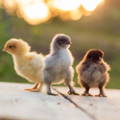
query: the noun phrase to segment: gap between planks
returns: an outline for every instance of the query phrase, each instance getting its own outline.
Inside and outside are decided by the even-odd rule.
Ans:
[[[57,90],[58,89],[53,88],[53,90],[54,90],[65,99],[75,106],[77,109],[81,111],[85,114],[92,120],[97,120],[97,118],[93,115],[90,113],[85,109],[72,100],[71,99],[70,97],[64,94]]]

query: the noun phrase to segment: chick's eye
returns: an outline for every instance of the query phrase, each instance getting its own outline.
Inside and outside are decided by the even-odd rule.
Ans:
[[[13,48],[15,46],[9,45],[8,48]]]
[[[60,39],[61,44],[64,44],[66,42],[63,38],[61,41]]]

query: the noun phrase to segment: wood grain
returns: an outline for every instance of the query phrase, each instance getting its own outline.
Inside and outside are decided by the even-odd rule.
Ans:
[[[0,85],[0,120],[120,120],[120,91],[118,90],[106,90],[106,94],[109,96],[106,98],[100,97],[102,98],[96,97],[88,97],[76,96],[72,95],[72,96],[66,94],[68,90],[67,88],[59,87],[54,87],[53,91],[58,93],[58,96],[50,96],[43,93],[37,92],[28,92],[24,91],[24,88],[27,88],[33,86],[29,84],[5,83],[1,82]],[[77,92],[82,93],[83,89],[76,88]],[[92,90],[91,92],[95,94],[98,90]]]

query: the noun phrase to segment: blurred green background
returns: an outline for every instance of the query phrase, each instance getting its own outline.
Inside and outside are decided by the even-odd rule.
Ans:
[[[17,75],[16,74],[13,68],[13,64],[12,57],[6,53],[2,52],[2,49],[4,44],[8,39],[13,37],[16,38],[21,38],[29,42],[29,43],[32,47],[32,50],[34,50],[38,52],[41,52],[46,55],[49,51],[49,45],[52,38],[56,33],[65,33],[71,36],[73,44],[72,43],[71,50],[75,58],[75,62],[74,66],[76,66],[83,56],[88,49],[95,48],[99,48],[105,51],[105,60],[110,64],[112,69],[110,73],[111,78],[109,83],[108,88],[120,88],[120,34],[120,1],[118,0],[104,0],[106,1],[104,5],[100,7],[99,7],[89,16],[83,16],[80,20],[76,21],[63,21],[57,17],[48,21],[48,22],[34,26],[30,25],[23,20],[13,15],[12,16],[7,14],[5,10],[1,8],[0,11],[0,81],[9,82],[26,82],[24,83],[28,82]],[[77,87],[77,76],[75,73],[74,82],[75,80]]]

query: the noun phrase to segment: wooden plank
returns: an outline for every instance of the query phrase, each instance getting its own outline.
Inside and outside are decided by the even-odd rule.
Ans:
[[[40,92],[35,93],[31,92],[26,92],[23,90],[24,88],[31,87],[31,85],[26,84],[8,83],[0,83],[0,119],[3,120],[3,118],[6,118],[6,120],[10,120],[8,119],[15,120],[92,120],[82,111],[81,111],[68,101],[61,96],[49,96],[45,94],[40,93]]]
[[[90,114],[95,117],[96,120],[120,120],[120,90],[109,90],[109,89],[105,91],[108,97],[90,97],[76,96],[72,95],[74,96],[68,96],[69,99],[78,105],[78,106],[86,111]],[[55,88],[59,91],[63,93],[66,93],[67,90],[64,88]],[[89,91],[93,94],[97,94],[98,90],[94,90],[96,89]],[[83,89],[81,89],[77,88],[77,92],[80,93],[84,92],[83,91]]]

